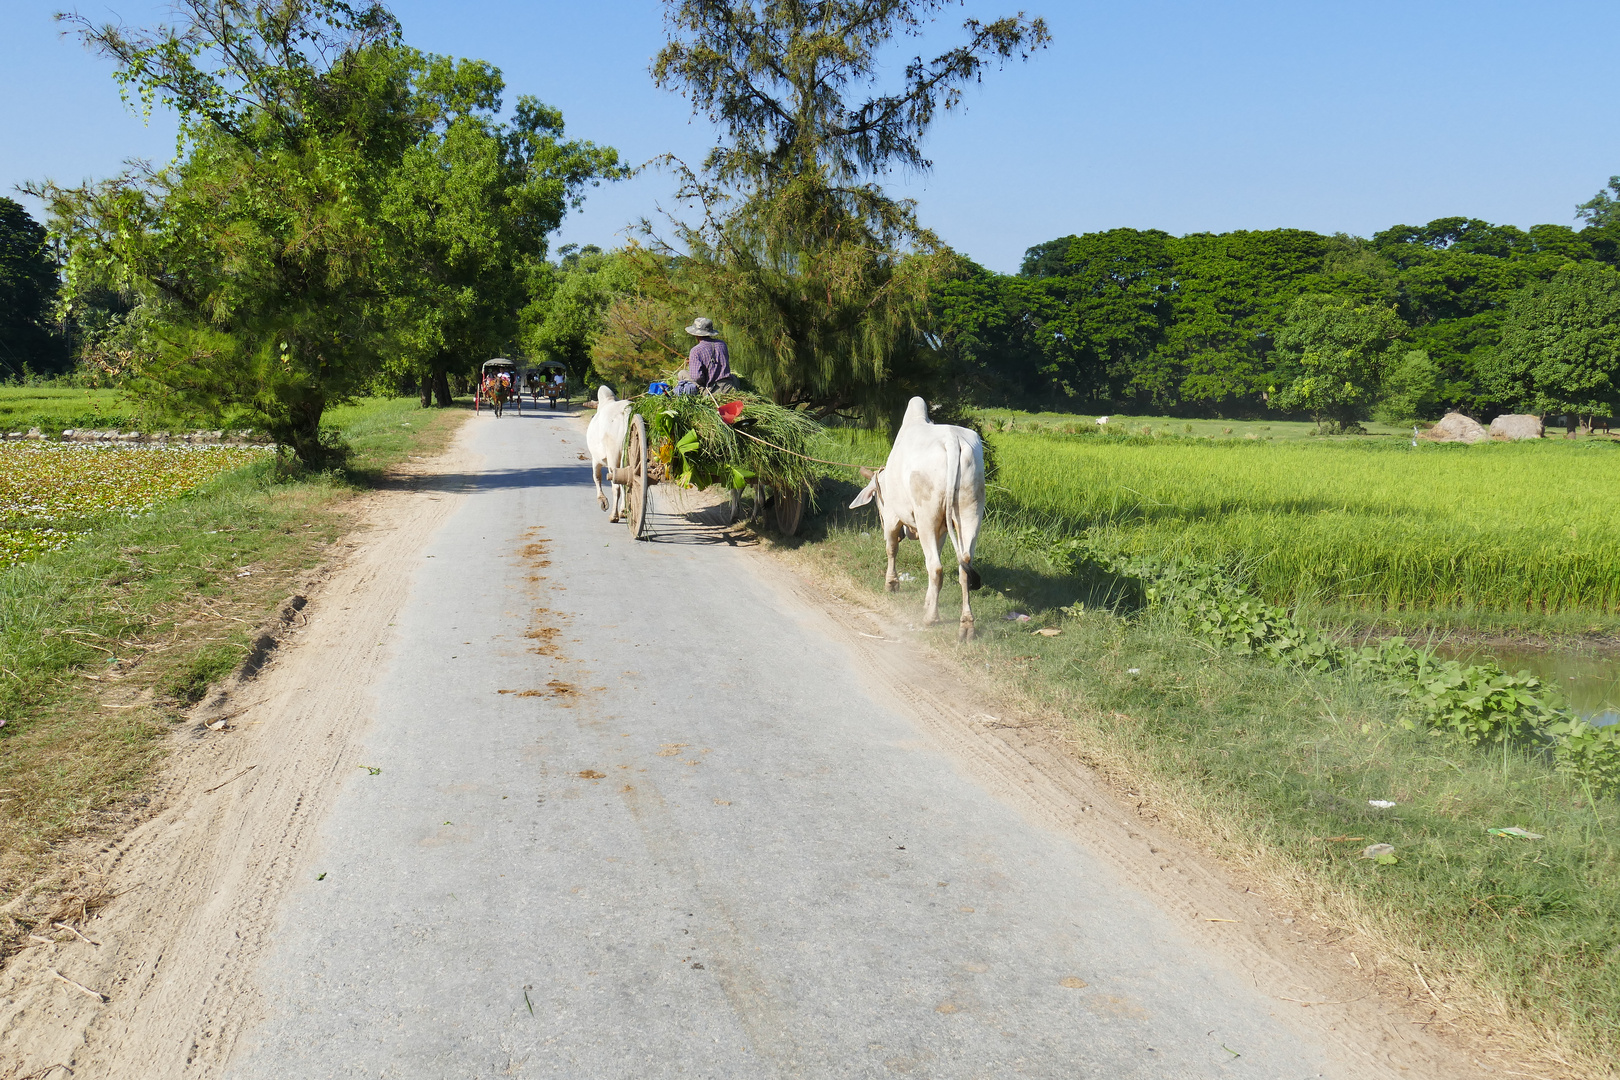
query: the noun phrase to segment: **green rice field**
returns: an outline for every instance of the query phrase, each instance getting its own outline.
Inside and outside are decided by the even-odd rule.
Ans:
[[[1092,533],[1123,552],[1204,558],[1235,565],[1270,601],[1372,609],[1614,613],[1620,606],[1620,446],[1604,440],[1412,446],[1408,440],[1206,440],[1182,438],[1099,438],[1014,431],[988,433],[1000,468],[991,502]]]

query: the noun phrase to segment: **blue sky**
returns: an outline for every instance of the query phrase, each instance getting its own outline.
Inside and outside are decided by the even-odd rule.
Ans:
[[[962,17],[1025,9],[1049,19],[1055,44],[1030,63],[987,75],[963,113],[941,117],[927,146],[936,168],[925,176],[891,176],[892,189],[918,200],[922,218],[955,247],[996,270],[1015,271],[1025,247],[1060,235],[1124,226],[1186,232],[1287,226],[1364,235],[1391,225],[1459,214],[1519,225],[1573,222],[1573,208],[1620,171],[1620,129],[1612,112],[1620,7],[1612,2],[1098,3],[971,0],[948,10],[915,49],[930,54],[958,42]],[[668,150],[695,161],[712,134],[677,95],[653,88],[646,67],[663,39],[662,6],[654,0],[542,3],[515,0],[401,1],[393,5],[412,44],[430,51],[487,59],[504,70],[511,97],[530,92],[563,109],[571,135],[615,146],[635,164]],[[129,156],[165,159],[173,150],[173,122],[160,114],[148,126],[119,103],[109,66],[62,37],[50,18],[58,3],[3,0],[0,20],[0,192],[28,179],[78,180],[110,174]],[[596,192],[565,225],[558,242],[615,244],[632,221],[655,212],[673,188],[668,175],[652,172]],[[89,16],[150,24],[168,5],[152,0],[100,0],[79,8]]]

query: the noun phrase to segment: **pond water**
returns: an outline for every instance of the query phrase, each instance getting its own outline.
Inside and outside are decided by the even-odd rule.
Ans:
[[[1452,649],[1438,648],[1436,653],[1465,662],[1492,660],[1507,671],[1515,673],[1526,670],[1541,679],[1547,686],[1558,688],[1574,711],[1597,726],[1620,722],[1620,657],[1571,651],[1515,649],[1510,647],[1472,646]]]

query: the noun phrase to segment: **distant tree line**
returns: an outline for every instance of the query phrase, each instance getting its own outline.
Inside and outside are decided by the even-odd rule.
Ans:
[[[1173,236],[1158,230],[1119,229],[1058,238],[1029,248],[1018,275],[999,275],[967,261],[934,292],[935,313],[961,379],[977,399],[1029,406],[1223,416],[1292,411],[1335,424],[1352,423],[1375,412],[1392,421],[1433,416],[1452,409],[1478,416],[1512,409],[1610,415],[1620,402],[1620,273],[1620,177],[1578,211],[1585,228],[1541,224],[1527,230],[1460,217],[1393,227],[1367,239],[1290,229]]]
[[[60,372],[70,365],[69,351],[54,326],[53,311],[59,287],[58,271],[45,228],[31,217],[20,203],[8,197],[0,197],[0,379],[15,380]]]

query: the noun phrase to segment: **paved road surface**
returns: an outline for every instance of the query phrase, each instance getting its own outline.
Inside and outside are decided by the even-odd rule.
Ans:
[[[1312,1077],[1330,1074],[1321,1050],[1276,1019],[1278,1006],[1207,957],[1096,857],[984,792],[857,673],[850,657],[806,611],[750,570],[751,558],[676,517],[655,518],[667,539],[640,545],[606,522],[592,498],[578,419],[512,414],[471,420],[484,465],[464,506],[427,544],[397,626],[391,662],[376,672],[377,719],[353,770],[287,908],[259,979],[269,1017],[244,1037],[229,1072],[240,1080],[341,1077],[767,1078],[772,1077]]]

